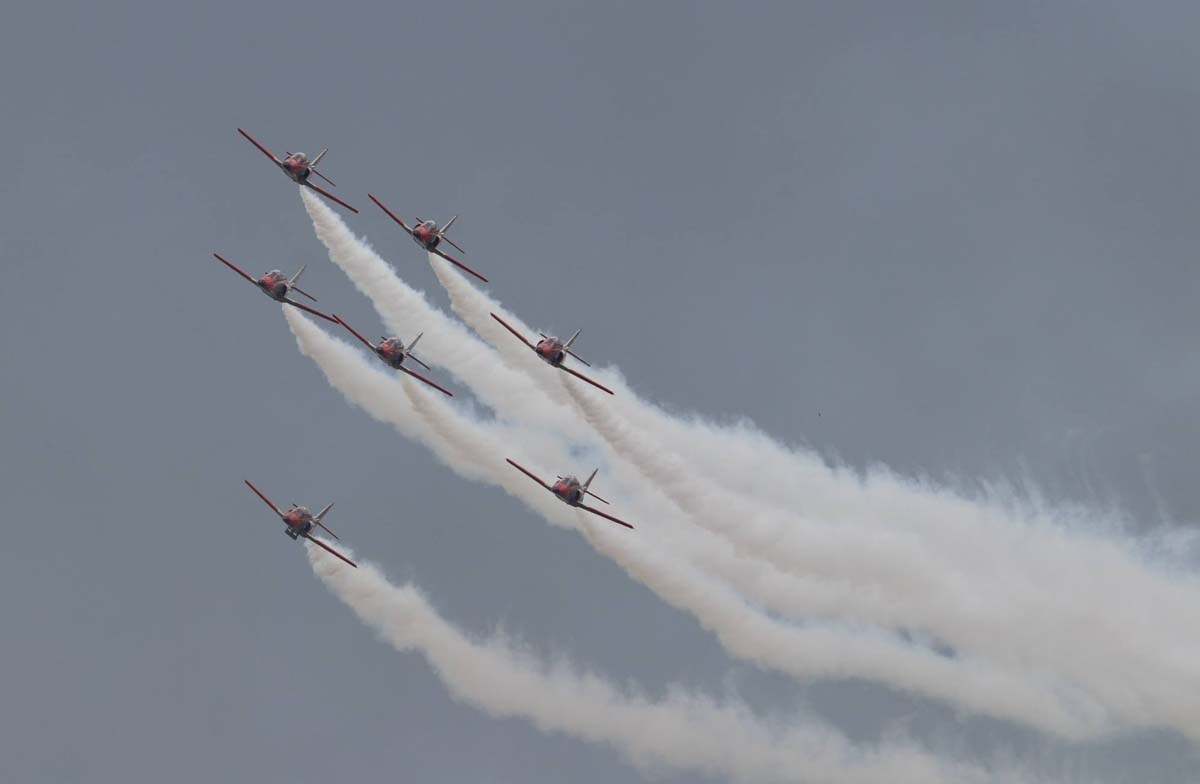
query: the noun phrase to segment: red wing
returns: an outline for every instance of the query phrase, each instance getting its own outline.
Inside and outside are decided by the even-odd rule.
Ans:
[[[363,335],[358,332],[345,322],[338,316],[334,313],[333,319],[344,327],[374,352],[374,345],[369,342]]]
[[[262,152],[270,158],[278,165],[281,165],[281,161],[278,159],[266,148],[246,132],[239,127],[237,131]]]
[[[282,519],[283,515],[275,504],[271,501],[248,480],[244,480],[244,483],[256,494]]]
[[[304,185],[320,194],[330,200],[344,207],[357,215],[358,210],[327,191],[305,180]]]
[[[390,211],[379,199],[368,193],[370,199],[375,203],[394,221],[404,230],[412,236],[412,230],[405,224],[403,220]]]
[[[357,569],[357,564],[352,561],[327,544],[316,538],[308,534],[304,534],[305,538],[309,541],[317,545],[341,560],[353,567]]]
[[[413,377],[438,390],[448,396],[453,397],[453,393],[435,383],[421,375],[401,366],[400,370]]]
[[[311,314],[326,320],[332,323],[338,323],[334,318],[328,315],[289,298],[285,298],[284,302],[307,312]]]
[[[582,374],[574,370],[563,365],[556,366],[561,370],[567,373],[577,377],[590,384],[612,395],[616,394],[614,392],[606,387]]]
[[[523,473],[549,491],[553,492],[552,488],[546,483],[538,477],[511,459],[506,458],[506,461],[515,468]]]
[[[490,313],[489,315],[525,344],[527,347],[536,352],[536,348],[518,331],[494,313]]]
[[[213,256],[231,269],[239,274],[252,284],[257,285],[256,280],[244,271],[217,253],[213,253]]]
[[[450,262],[471,275],[486,283],[489,282],[487,278],[464,264],[458,260],[439,250],[435,249],[431,252]]]
[[[634,527],[630,524],[596,509],[583,504],[577,504],[577,508],[579,508],[601,517],[632,530]]]

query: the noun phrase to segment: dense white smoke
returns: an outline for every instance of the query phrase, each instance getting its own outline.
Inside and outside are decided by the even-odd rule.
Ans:
[[[942,700],[971,711],[1016,721],[1069,737],[1081,737],[1097,731],[1104,714],[1072,693],[1062,693],[1052,681],[998,670],[972,662],[948,658],[877,631],[844,629],[812,623],[799,626],[775,619],[747,604],[738,594],[689,565],[683,557],[695,540],[663,538],[682,527],[662,512],[654,518],[663,531],[647,528],[635,535],[621,528],[611,536],[590,536],[589,541],[630,575],[675,607],[693,614],[735,657],[803,679],[858,676]],[[568,508],[503,462],[502,444],[518,444],[540,463],[565,459],[570,444],[549,438],[525,443],[505,425],[473,419],[458,412],[451,404],[403,376],[398,380],[346,344],[326,334],[297,311],[285,311],[302,352],[316,362],[332,385],[375,417],[395,425],[401,433],[430,447],[440,459],[461,475],[497,485],[554,524],[577,527],[580,513]],[[628,500],[635,512],[649,514],[642,497]],[[414,412],[419,413],[423,426],[414,423]]]
[[[1028,505],[1020,509],[966,499],[945,490],[876,472],[865,480],[827,467],[804,452],[791,453],[743,427],[723,429],[702,423],[684,423],[639,400],[617,375],[594,370],[618,395],[602,397],[568,380],[563,389],[588,423],[698,524],[727,538],[739,553],[768,562],[792,574],[841,584],[836,615],[928,634],[960,655],[980,657],[1034,673],[1058,673],[1111,712],[1114,724],[1137,726],[1166,725],[1200,739],[1200,703],[1184,696],[1180,683],[1200,685],[1200,658],[1180,653],[1200,647],[1200,585],[1193,576],[1167,572],[1144,561],[1131,541],[1080,530],[1079,521]],[[435,268],[457,314],[504,353],[515,342],[487,315],[494,311],[523,331],[534,332],[454,272]],[[751,481],[740,494],[721,482],[746,470],[772,478],[768,485],[790,488],[796,499],[776,493],[779,504],[765,501]],[[778,611],[804,613],[808,602],[790,602],[786,591],[775,590],[770,597],[757,596]],[[535,377],[548,375],[548,367],[518,351],[509,360]],[[688,444],[687,460],[671,451],[671,444]],[[1113,674],[1136,671],[1140,675],[1131,682]],[[749,593],[763,587],[761,583],[738,585]],[[703,459],[720,456],[719,465]]]
[[[415,586],[394,586],[370,563],[353,570],[316,547],[308,544],[308,554],[313,570],[332,592],[398,651],[419,651],[454,697],[496,717],[521,717],[547,732],[561,732],[587,741],[609,745],[636,766],[651,771],[672,769],[725,777],[735,781],[828,784],[950,784],[998,781],[998,777],[965,765],[943,761],[911,745],[892,742],[867,749],[852,746],[841,734],[807,716],[786,726],[764,724],[742,704],[721,703],[674,688],[659,702],[626,689],[621,691],[603,679],[560,659],[549,665],[515,649],[504,639],[473,640],[441,618]]]
[[[1023,674],[1026,685],[1059,709],[1043,712],[1036,698],[1025,706],[1037,718],[1008,717],[1073,737],[1106,731],[1113,726],[1170,726],[1200,738],[1200,705],[1189,697],[1200,680],[1196,652],[1200,589],[1193,578],[1161,573],[1138,559],[1127,541],[1076,532],[1049,511],[976,501],[877,471],[866,477],[827,467],[811,453],[788,450],[744,425],[724,428],[670,416],[640,400],[611,372],[601,371],[601,380],[619,393],[600,404],[560,385],[558,376],[486,315],[499,306],[439,261],[432,260],[458,314],[497,347],[508,366],[405,284],[325,206],[306,198],[306,206],[331,256],[370,297],[390,324],[413,316],[436,323],[448,346],[441,361],[520,434],[502,443],[554,442],[556,435],[587,443],[596,431],[639,470],[628,472],[620,459],[609,465],[656,523],[670,523],[671,510],[654,505],[654,496],[663,491],[696,523],[727,538],[733,547],[723,551],[704,530],[664,524],[665,544],[698,581],[710,573],[768,608],[810,621],[822,617],[902,631],[952,648],[957,663],[989,673]],[[1012,707],[980,709],[977,695],[949,680],[942,688],[957,692],[949,701],[995,715],[1011,715]],[[663,596],[715,630],[730,628],[710,619],[716,609]],[[546,465],[562,465],[549,445],[532,452]],[[625,571],[655,577],[626,560]],[[859,636],[873,644],[889,636],[869,633]],[[512,315],[502,314],[519,328],[534,334]],[[910,682],[899,687],[930,693]],[[574,405],[592,427],[582,426]],[[544,507],[553,522],[567,523]]]

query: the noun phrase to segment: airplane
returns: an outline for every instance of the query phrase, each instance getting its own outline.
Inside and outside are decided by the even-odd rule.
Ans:
[[[335,539],[339,539],[323,522],[323,518],[333,505],[332,501],[314,516],[308,508],[292,504],[286,512],[281,512],[278,507],[248,480],[244,480],[245,484],[268,505],[285,524],[285,534],[294,540],[302,537],[312,542],[353,567],[357,568],[357,564],[330,546],[310,535],[314,527],[319,527]]]
[[[577,377],[613,396],[613,391],[588,377],[562,364],[567,354],[591,368],[590,364],[570,349],[582,330],[578,330],[565,344],[560,338],[539,333],[542,338],[535,346],[518,331],[493,312],[490,316],[520,340],[540,358],[552,366]]]
[[[411,228],[401,219],[372,194],[368,194],[370,199],[375,203],[394,221],[412,237],[414,241],[428,252],[433,253],[452,263],[487,284],[488,279],[455,258],[438,249],[439,244],[444,240],[462,253],[466,252],[445,234],[458,217],[454,216],[440,229],[435,221],[418,219],[415,226]]]
[[[380,343],[374,345],[361,334],[334,313],[333,319],[344,327],[377,355],[388,365],[394,369],[399,370],[423,382],[448,396],[453,397],[453,393],[415,372],[403,366],[405,360],[410,359],[426,369],[431,370],[429,366],[411,353],[413,349],[424,333],[420,333],[407,348],[399,338],[383,336]]]
[[[238,132],[272,160],[289,178],[300,185],[307,187],[356,214],[358,210],[327,191],[309,181],[310,174],[314,174],[327,182],[331,186],[336,187],[334,183],[315,168],[322,158],[328,152],[327,148],[322,150],[311,162],[304,153],[285,153],[286,157],[281,160],[277,158],[265,147],[242,129],[238,128]]]
[[[287,296],[293,290],[315,302],[317,299],[295,285],[307,266],[303,264],[298,271],[290,278],[278,270],[272,270],[256,279],[217,253],[213,253],[214,257],[239,274],[248,281],[259,288],[265,294],[274,300],[292,305],[309,313],[335,323],[335,318],[296,301]]]
[[[584,510],[630,529],[635,528],[630,524],[581,502],[586,494],[607,505],[610,503],[589,490],[590,485],[599,470],[595,469],[586,481],[582,483],[574,476],[556,476],[557,480],[554,485],[549,485],[537,476],[511,459],[505,458],[508,463],[549,491],[566,504]]]

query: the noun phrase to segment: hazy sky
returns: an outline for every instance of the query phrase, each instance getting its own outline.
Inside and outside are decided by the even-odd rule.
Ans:
[[[216,250],[256,272],[309,264],[305,288],[374,335],[381,327],[368,303],[328,261],[292,186],[234,131],[243,126],[274,150],[331,148],[323,168],[362,214],[349,220],[415,285],[446,302],[421,252],[366,200],[368,189],[408,216],[461,217],[454,234],[504,303],[533,322],[583,332],[587,357],[618,364],[639,391],[671,408],[722,418],[747,417],[780,438],[858,467],[874,463],[970,487],[977,480],[1033,481],[1051,500],[1122,511],[1140,529],[1197,526],[1200,368],[1195,345],[1200,179],[1200,8],[1191,3],[535,3],[346,5],[206,3],[183,6],[122,3],[13,5],[0,28],[3,109],[0,203],[0,489],[8,521],[0,559],[0,780],[18,782],[323,781],[373,777],[416,782],[602,782],[642,780],[613,752],[455,704],[420,657],[396,655],[325,590],[241,479],[249,476],[280,502],[337,503],[330,524],[362,554],[423,586],[444,616],[472,632],[507,631],[658,694],[671,682],[718,695],[734,688],[769,716],[802,702],[862,740],[900,718],[983,753],[1004,748],[1108,782],[1190,782],[1200,761],[1183,741],[1164,733],[1069,747],[998,722],[966,718],[859,681],[797,685],[728,659],[709,635],[593,552],[578,535],[550,527],[498,490],[456,479],[424,450],[347,405],[302,355],[274,306],[210,258]]]

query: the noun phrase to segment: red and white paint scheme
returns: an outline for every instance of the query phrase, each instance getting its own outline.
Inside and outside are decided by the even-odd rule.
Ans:
[[[243,130],[238,127],[238,132],[272,160],[288,177],[298,184],[307,187],[328,199],[357,214],[358,210],[327,191],[309,181],[310,175],[315,175],[325,181],[331,186],[336,187],[332,180],[322,174],[315,168],[328,150],[324,148],[311,162],[304,153],[285,153],[285,158],[280,159],[275,156],[264,146]]]
[[[590,363],[578,356],[571,347],[582,331],[578,329],[573,336],[565,342],[554,336],[549,336],[539,333],[542,339],[535,345],[528,340],[517,330],[494,313],[490,313],[491,317],[520,340],[540,358],[547,363],[596,387],[613,396],[613,391],[594,380],[562,364],[568,354],[590,368]]]
[[[326,320],[336,323],[335,318],[296,301],[290,298],[289,293],[294,291],[315,302],[316,298],[304,291],[295,285],[305,269],[305,264],[290,278],[278,270],[272,270],[257,278],[251,276],[243,270],[217,253],[213,253],[214,257],[257,287],[266,295],[276,301],[289,304]]]
[[[268,505],[277,516],[285,523],[285,534],[295,541],[302,537],[316,544],[351,566],[357,568],[357,564],[320,540],[310,535],[314,527],[319,527],[335,539],[339,539],[323,522],[323,518],[333,506],[332,502],[314,516],[308,508],[292,504],[284,513],[276,505],[248,480],[244,480],[245,484]]]
[[[553,494],[560,500],[569,505],[589,512],[612,522],[630,529],[635,528],[631,524],[610,515],[583,503],[585,496],[589,496],[607,505],[609,502],[590,491],[589,487],[599,469],[594,470],[587,480],[581,483],[575,476],[558,476],[554,484],[550,485],[528,470],[511,459],[505,458],[508,463]]]
[[[412,237],[414,241],[428,252],[435,254],[450,262],[471,275],[486,283],[489,280],[457,259],[438,249],[443,240],[462,253],[466,252],[445,234],[458,217],[454,216],[443,226],[439,228],[435,221],[417,218],[417,223],[411,228],[387,207],[374,195],[368,194],[370,199],[375,203],[395,222]]]
[[[361,334],[338,316],[334,314],[333,319],[344,327],[385,362],[388,366],[405,373],[421,381],[448,396],[453,397],[453,393],[403,365],[406,359],[410,359],[427,370],[432,370],[429,366],[412,354],[412,350],[423,335],[421,332],[406,348],[400,338],[383,336],[378,344],[373,344]]]

